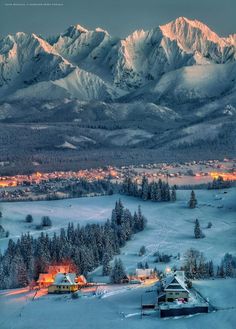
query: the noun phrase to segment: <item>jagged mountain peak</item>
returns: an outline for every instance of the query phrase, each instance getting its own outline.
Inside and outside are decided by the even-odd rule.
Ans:
[[[160,28],[163,34],[173,40],[175,39],[180,40],[183,38],[187,39],[188,38],[196,38],[201,36],[202,37],[214,43],[218,44],[222,47],[226,45],[224,38],[219,37],[216,33],[211,30],[208,26],[201,22],[195,19],[191,20],[185,17],[180,17],[175,20],[171,21],[171,22],[164,25],[160,26]]]
[[[40,48],[49,53],[55,53],[55,52],[52,46],[45,40],[39,36],[34,33],[17,32],[15,35],[11,35],[13,34],[8,35],[0,41],[0,53],[2,53],[3,49],[2,51],[1,45],[7,45],[10,47],[5,47],[5,55],[15,44],[19,47],[33,47],[38,50]]]
[[[88,31],[87,29],[78,24],[74,25],[72,25],[67,28],[64,32],[60,34],[60,36],[65,37],[67,37],[72,38],[77,37],[83,33],[87,33]]]
[[[94,30],[88,30],[80,25],[72,25],[64,32],[47,40],[35,34],[29,34],[21,32],[0,39],[0,94],[9,94],[19,89],[50,80],[54,81],[65,78],[76,69],[80,69],[79,74],[71,74],[67,89],[72,88],[72,78],[82,81],[86,81],[86,88],[90,88],[90,81],[96,80],[93,88],[97,88],[102,85],[101,81],[113,89],[115,94],[118,89],[122,89],[122,94],[139,89],[152,81],[159,81],[164,74],[186,67],[197,65],[220,64],[235,62],[236,58],[235,44],[236,40],[236,35],[233,34],[225,38],[220,37],[203,23],[183,17],[179,17],[174,21],[148,31],[141,29],[135,31],[124,39],[111,37],[108,32],[98,27]],[[105,93],[93,93],[87,95],[100,95]],[[90,72],[89,79],[84,72]],[[8,93],[10,85],[12,90]],[[78,82],[75,86],[81,86]]]
[[[103,29],[99,27],[98,26],[95,30],[95,32],[100,33],[104,33],[105,35],[109,35],[108,31]]]
[[[85,28],[78,24],[76,25],[72,25],[68,28],[61,34],[60,33],[60,37],[70,37],[68,38],[74,39],[81,36],[81,35],[86,34],[101,33],[106,35],[109,36],[109,33],[105,30],[99,27],[98,27],[93,31],[94,30],[89,30]]]
[[[76,23],[75,28],[82,33],[84,33],[88,32],[88,30],[79,24],[77,24]]]

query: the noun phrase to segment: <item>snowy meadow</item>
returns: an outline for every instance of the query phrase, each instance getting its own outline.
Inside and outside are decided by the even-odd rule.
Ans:
[[[177,191],[177,202],[161,202],[143,201],[138,198],[116,195],[99,197],[37,202],[1,203],[1,209],[3,216],[0,223],[10,233],[9,237],[0,240],[0,246],[2,251],[6,248],[9,238],[16,240],[23,233],[29,232],[35,237],[42,232],[34,227],[39,224],[42,216],[49,216],[52,221],[52,227],[43,230],[50,235],[67,226],[69,222],[83,226],[88,223],[104,223],[110,215],[116,201],[120,198],[125,206],[133,213],[140,204],[142,211],[147,219],[147,225],[145,230],[132,236],[131,240],[122,248],[119,256],[122,260],[128,273],[134,270],[139,262],[148,262],[150,267],[156,266],[158,270],[165,270],[166,266],[180,266],[183,261],[185,251],[192,247],[202,252],[208,260],[212,259],[215,265],[219,263],[226,252],[235,255],[236,233],[236,188],[224,190],[196,190],[198,204],[195,209],[189,209],[187,205],[191,191],[187,190]],[[123,327],[134,328],[152,328],[158,323],[163,328],[214,328],[232,328],[236,320],[235,316],[236,298],[234,291],[235,279],[216,279],[210,280],[195,281],[194,286],[218,308],[218,312],[192,316],[168,319],[160,319],[155,316],[140,318],[140,299],[143,295],[147,296],[156,287],[136,286],[125,286],[117,290],[113,287],[106,288],[99,296],[87,295],[83,296],[77,300],[73,300],[70,296],[45,296],[32,300],[32,293],[24,290],[8,290],[0,292],[0,325],[1,329],[20,328],[24,329],[51,328],[108,328],[112,326],[116,329]],[[166,264],[154,262],[153,254],[157,251],[172,255],[170,263]],[[197,217],[205,237],[201,239],[194,239],[194,223]],[[34,217],[33,223],[25,223],[25,217],[28,213]],[[101,268],[97,268],[91,275],[97,278],[101,277]],[[141,246],[146,246],[146,253],[142,256],[138,255]],[[212,222],[212,228],[207,228],[208,222]],[[107,294],[107,288],[112,290]]]

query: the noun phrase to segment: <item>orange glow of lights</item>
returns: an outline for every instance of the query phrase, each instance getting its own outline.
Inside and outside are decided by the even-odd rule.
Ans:
[[[17,186],[17,181],[11,180],[1,180],[0,183],[0,187],[13,187]]]
[[[211,171],[210,176],[214,179],[219,179],[217,178],[221,177],[225,180],[235,181],[236,179],[236,172],[230,173],[213,172],[212,173]]]

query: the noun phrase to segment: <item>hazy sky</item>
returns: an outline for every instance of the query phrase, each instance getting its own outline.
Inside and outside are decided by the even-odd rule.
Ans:
[[[32,32],[43,35],[50,35],[59,33],[65,30],[69,25],[79,24],[89,29],[93,29],[99,27],[106,29],[111,35],[124,37],[136,29],[141,28],[148,29],[168,22],[180,16],[201,20],[220,35],[224,36],[236,32],[236,0],[63,0],[58,0],[54,1],[46,0],[14,0],[0,0],[0,34],[4,35],[17,32],[17,31]],[[48,3],[48,6],[42,5],[32,6],[32,4]]]

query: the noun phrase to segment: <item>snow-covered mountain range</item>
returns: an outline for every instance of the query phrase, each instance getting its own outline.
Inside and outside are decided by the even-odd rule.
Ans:
[[[91,101],[95,100],[112,101],[123,97],[131,99],[144,93],[158,95],[153,97],[157,101],[161,93],[168,97],[172,97],[173,93],[188,99],[199,97],[216,96],[217,92],[224,93],[234,89],[235,87],[236,34],[224,38],[220,37],[201,22],[181,17],[176,20],[148,31],[139,30],[134,32],[125,39],[114,38],[100,28],[90,31],[78,25],[69,27],[66,31],[57,36],[45,39],[35,34],[28,34],[21,32],[0,39],[0,95],[1,99],[10,101],[28,98],[34,98],[43,100],[71,98],[75,98],[81,101]],[[227,77],[230,71],[229,82],[218,88],[222,78]],[[204,88],[204,96],[199,90]]]
[[[47,39],[37,35],[20,32],[0,39],[0,141],[1,159],[10,164],[2,171],[15,173],[20,167],[24,171],[66,169],[113,164],[122,165],[126,163],[144,162],[160,160],[174,160],[236,156],[236,34],[224,38],[217,35],[201,22],[181,17],[174,21],[149,31],[137,30],[124,39],[115,38],[100,28],[90,31],[78,25],[69,27],[65,32]]]

